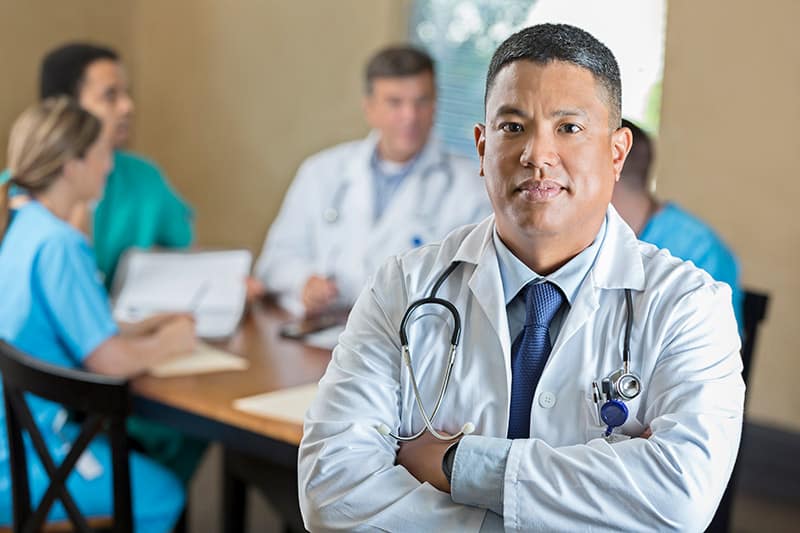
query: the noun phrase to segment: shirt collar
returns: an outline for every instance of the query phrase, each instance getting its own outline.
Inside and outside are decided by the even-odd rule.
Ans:
[[[493,241],[497,254],[504,294],[505,304],[509,304],[524,286],[533,281],[538,282],[550,281],[560,288],[571,306],[584,279],[593,266],[606,234],[607,220],[606,215],[596,237],[591,244],[559,269],[548,276],[542,276],[533,271],[512,253],[500,238],[495,227],[493,234]]]
[[[370,167],[375,177],[386,181],[400,181],[410,174],[413,168],[420,157],[421,151],[405,163],[400,165],[398,169],[394,172],[387,172],[383,160],[378,153],[377,143],[373,150],[370,160]]]

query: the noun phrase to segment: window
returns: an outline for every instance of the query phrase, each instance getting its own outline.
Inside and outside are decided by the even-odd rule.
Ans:
[[[666,12],[666,0],[503,0],[415,0],[410,21],[410,40],[428,50],[436,61],[439,96],[438,100],[436,133],[452,151],[475,157],[472,126],[483,119],[483,103],[485,76],[491,56],[498,45],[513,32],[530,25],[546,22],[558,22],[572,24],[587,30],[607,45],[614,53],[620,65],[623,88],[623,116],[633,120],[652,133],[657,133],[660,108]]]

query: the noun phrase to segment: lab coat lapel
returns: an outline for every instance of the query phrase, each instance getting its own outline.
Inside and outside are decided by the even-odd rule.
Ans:
[[[442,156],[437,142],[432,138],[427,143],[411,171],[391,199],[380,219],[371,223],[375,225],[374,229],[370,236],[370,249],[384,249],[387,242],[395,242],[398,236],[398,223],[404,221],[410,222],[419,214],[419,202],[436,201],[432,198],[426,198],[423,192],[438,191],[436,187],[425,181],[438,178],[427,170],[437,163]],[[409,249],[413,246],[411,240],[397,243],[396,253]],[[374,206],[374,202],[370,196],[370,201]],[[422,221],[414,220],[415,224]]]
[[[346,179],[348,183],[345,205],[347,210],[346,214],[352,218],[352,222],[348,222],[348,227],[352,230],[357,232],[360,228],[364,230],[371,226],[374,210],[372,172],[370,166],[370,161],[378,140],[378,134],[372,131],[369,136],[359,145],[345,168]]]
[[[602,289],[621,289],[644,290],[644,271],[641,256],[638,249],[638,242],[633,232],[624,222],[610,204],[607,213],[607,231],[594,265],[579,290],[553,348],[553,353],[557,352],[587,321],[599,309],[599,294]]]
[[[500,345],[502,352],[507,376],[510,381],[510,347],[511,343],[509,335],[508,321],[500,272],[492,237],[494,230],[494,216],[492,215],[479,224],[467,237],[461,245],[455,256],[454,260],[475,264],[475,269],[467,284],[491,326]]]

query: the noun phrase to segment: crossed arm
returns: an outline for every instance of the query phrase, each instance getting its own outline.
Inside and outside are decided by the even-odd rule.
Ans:
[[[464,438],[458,448],[452,488],[448,486],[441,469],[442,456],[449,444],[434,442],[430,436],[399,447],[374,430],[382,422],[398,419],[400,357],[394,330],[399,317],[380,302],[404,302],[401,282],[396,291],[378,297],[373,290],[364,293],[351,314],[351,320],[322,382],[317,400],[308,412],[299,463],[302,507],[307,526],[317,530],[400,529],[479,530],[488,509],[502,516],[506,530],[563,529],[568,522],[570,529],[606,527],[628,530],[701,530],[711,517],[732,468],[741,428],[743,395],[735,320],[722,313],[723,320],[710,319],[708,306],[727,305],[728,292],[701,295],[709,303],[695,302],[696,316],[688,317],[664,350],[650,379],[646,417],[653,434],[613,444],[600,439],[573,446],[555,447],[538,438],[512,440],[475,434]],[[458,475],[459,468],[473,473],[468,479]],[[693,376],[679,381],[675,375]]]

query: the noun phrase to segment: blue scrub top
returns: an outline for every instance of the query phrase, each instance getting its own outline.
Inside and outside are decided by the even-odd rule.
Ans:
[[[37,201],[31,201],[12,213],[11,222],[0,244],[0,293],[4,302],[0,308],[0,338],[22,351],[46,362],[65,367],[81,367],[84,359],[106,340],[119,332],[112,316],[109,301],[98,275],[94,255],[85,237],[64,221],[59,219]],[[52,424],[60,406],[38,398],[29,398],[29,406],[49,445],[58,446],[61,437],[53,433]],[[7,474],[8,460],[6,431],[0,431],[0,466]],[[0,423],[5,426],[5,411],[0,407]]]
[[[668,250],[672,255],[681,259],[691,261],[698,267],[705,270],[714,280],[726,283],[731,287],[733,295],[733,305],[740,331],[743,325],[742,296],[739,284],[739,269],[737,259],[725,244],[707,224],[672,203],[667,203],[650,219],[638,238],[644,241]]]

